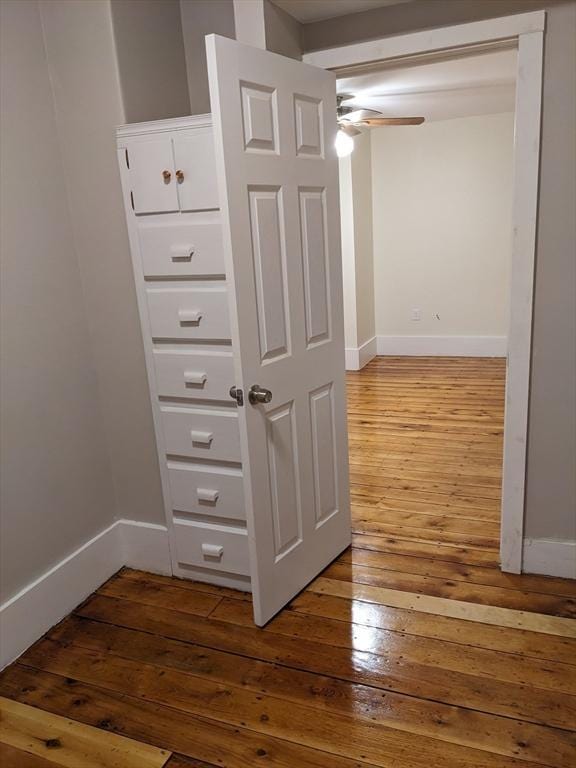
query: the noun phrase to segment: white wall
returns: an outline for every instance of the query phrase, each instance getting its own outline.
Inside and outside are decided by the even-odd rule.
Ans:
[[[512,184],[513,114],[507,113],[426,123],[419,127],[384,128],[372,130],[374,251],[376,330],[378,336],[397,337],[469,337],[492,340],[495,355],[500,347],[504,353],[508,319]],[[412,321],[412,309],[420,309],[421,321]],[[447,348],[431,346],[429,354],[442,353]]]
[[[10,597],[111,523],[116,512],[112,472],[106,442],[97,374],[91,352],[90,331],[81,273],[77,261],[49,71],[38,3],[13,0],[1,3],[1,174],[2,329],[1,396],[2,447],[1,452],[1,601]]]
[[[352,166],[356,276],[358,346],[362,346],[375,336],[374,290],[373,231],[373,185],[371,149],[371,130],[355,137],[355,147],[352,157]]]
[[[355,149],[351,155],[339,161],[342,251],[343,271],[345,339],[347,368],[354,370],[362,366],[376,353],[375,339],[373,236],[372,209],[372,183],[371,132],[367,131],[355,138]]]
[[[356,349],[358,345],[357,318],[356,309],[357,303],[355,266],[354,215],[352,177],[352,156],[339,159],[339,181],[342,265],[343,271],[343,294],[344,316],[345,346],[347,351]],[[347,368],[353,367],[347,361]]]

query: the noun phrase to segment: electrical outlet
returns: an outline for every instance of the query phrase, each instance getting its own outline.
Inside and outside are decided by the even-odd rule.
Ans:
[[[420,321],[421,319],[421,312],[419,308],[413,308],[412,310],[411,317],[412,321]]]

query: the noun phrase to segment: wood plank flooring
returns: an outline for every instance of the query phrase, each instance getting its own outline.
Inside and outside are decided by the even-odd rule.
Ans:
[[[40,710],[0,696],[0,751],[1,765],[5,768],[9,766],[37,768],[61,766],[71,768],[163,768],[171,754],[165,750],[91,727],[81,723]]]
[[[166,768],[571,768],[576,762],[576,583],[561,579],[503,574],[497,569],[503,420],[504,364],[499,359],[377,358],[362,371],[348,376],[354,544],[264,629],[253,626],[249,596],[232,590],[127,570],[120,572],[0,676],[0,696],[49,713],[173,753]],[[7,767],[47,768],[54,764],[14,762],[14,755],[0,753]]]

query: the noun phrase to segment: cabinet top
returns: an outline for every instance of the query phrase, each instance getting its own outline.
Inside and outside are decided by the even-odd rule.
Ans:
[[[123,125],[116,127],[116,134],[117,138],[126,138],[140,135],[188,130],[192,128],[210,127],[212,123],[211,113],[196,115],[151,121]]]

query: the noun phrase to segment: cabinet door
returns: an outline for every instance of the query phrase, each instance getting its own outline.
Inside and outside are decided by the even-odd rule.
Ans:
[[[181,211],[188,211],[218,209],[219,205],[213,135],[212,129],[197,129],[192,135],[173,138],[175,164],[176,170],[180,172],[177,186],[180,206]]]
[[[128,150],[131,188],[135,213],[139,214],[172,212],[178,210],[178,200],[177,183],[174,168],[172,144],[170,138],[154,138],[154,139],[133,143]]]

